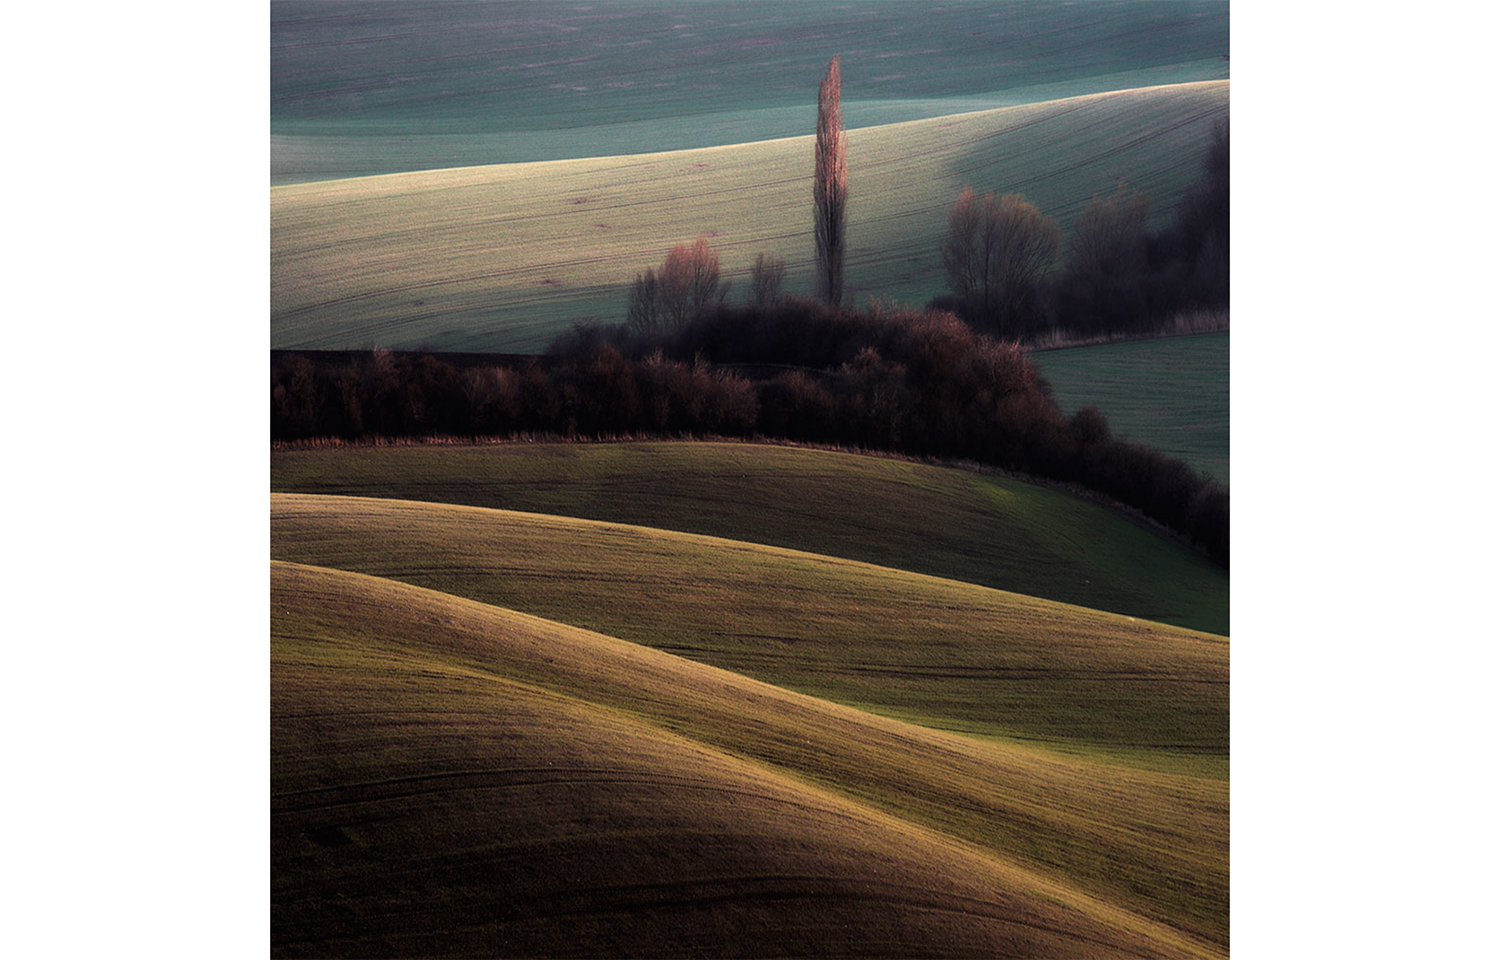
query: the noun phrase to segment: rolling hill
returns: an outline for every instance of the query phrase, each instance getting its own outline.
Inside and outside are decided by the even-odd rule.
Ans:
[[[347,445],[273,445],[270,504],[270,911],[272,956],[594,956],[1227,957],[1230,937],[1229,574],[1142,521],[1070,494],[975,469],[772,444],[688,442]],[[922,304],[948,287],[936,249],[960,189],[1023,193],[1067,230],[1089,201],[1125,182],[1151,197],[1150,227],[1166,226],[1230,100],[1227,2],[786,2],[583,4],[278,0],[270,6],[270,329],[272,350],[402,350],[535,354],[577,323],[623,321],[630,280],[677,244],[706,237],[740,300],[757,253],[785,260],[789,295],[810,289],[813,97],[830,55],[841,55],[850,178],[846,303]],[[1064,410],[1094,402],[1119,433],[1219,467],[1215,435],[1162,436],[1140,412],[1213,378],[1217,352],[1197,350],[1169,387],[1130,379],[1172,361],[1171,344],[1039,355]],[[350,405],[348,369],[278,395]],[[417,412],[442,406],[419,389],[391,395]]]
[[[1184,770],[1222,772],[1228,744],[1228,639],[889,568],[736,541],[561,517],[396,500],[272,494],[272,558],[365,573],[525,612],[666,650],[792,689],[941,728],[1068,749],[1112,752],[1123,761],[1146,760]]]
[[[272,450],[272,491],[394,498],[562,515],[742,540],[912,571],[1225,635],[1230,631],[1228,572],[1095,504],[1032,484],[960,469],[845,453],[780,446],[725,443],[640,442],[616,444],[555,444],[372,446]]]
[[[335,570],[272,562],[272,926],[274,955],[668,955],[740,953],[748,942],[762,955],[1205,956],[1227,954],[1227,783],[1052,756],[933,731],[808,698],[659,651],[432,591]]]
[[[636,272],[660,263],[668,247],[703,234],[717,248],[728,280],[744,277],[758,252],[787,260],[789,292],[806,290],[811,274],[811,136],[693,150],[440,170],[272,187],[271,194],[271,345],[273,349],[408,348],[536,352],[576,320],[623,320],[627,285]],[[1133,89],[853,130],[848,135],[850,182],[847,277],[855,301],[874,296],[920,304],[946,288],[936,250],[951,202],[962,187],[1023,193],[1067,227],[1094,195],[1109,192],[1122,178],[1153,198],[1153,225],[1161,226],[1178,196],[1198,176],[1198,162],[1214,121],[1229,114],[1229,82],[1224,80]]]

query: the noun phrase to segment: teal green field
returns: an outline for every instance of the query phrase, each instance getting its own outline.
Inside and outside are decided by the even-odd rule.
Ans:
[[[1147,341],[1127,342],[1034,352],[1031,357],[1053,388],[1056,401],[1067,415],[1092,404],[1107,416],[1112,432],[1165,452],[1229,485],[1230,479],[1230,334],[1214,333]]]
[[[812,95],[832,53],[843,57],[845,118],[851,129],[1139,87],[1228,78],[1228,3],[1196,2],[1095,3],[959,2],[912,5],[864,0],[842,4],[684,2],[463,4],[315,3],[277,1],[271,8],[271,183],[276,184],[441,168],[656,152],[780,139],[808,134],[815,123]]]

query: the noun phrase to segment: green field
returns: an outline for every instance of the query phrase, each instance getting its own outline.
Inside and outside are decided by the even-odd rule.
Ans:
[[[1115,436],[1124,436],[1178,458],[1228,485],[1230,481],[1230,334],[1215,333],[1148,341],[1129,342],[1037,352],[1030,355],[1052,386],[1059,406],[1069,414],[1086,405],[1096,405],[1106,416]]]
[[[623,321],[627,285],[636,272],[660,263],[668,247],[703,234],[719,251],[726,280],[742,280],[759,251],[787,260],[789,293],[809,290],[812,260],[810,136],[680,152],[478,167],[276,187],[271,190],[271,345],[273,349],[410,348],[536,352],[575,320]],[[1095,195],[1109,192],[1121,177],[1153,197],[1153,224],[1164,224],[1175,198],[1196,178],[1213,121],[1229,114],[1229,82],[1219,81],[1133,90],[857,130],[848,133],[850,180],[847,273],[850,293],[857,303],[873,296],[919,304],[946,290],[937,250],[949,207],[963,186],[1024,194],[1067,226]]]
[[[276,183],[453,167],[705,147],[799,136],[813,130],[813,93],[832,53],[842,56],[846,124],[855,128],[1129,88],[1229,77],[1228,4],[1196,2],[1081,3],[989,2],[898,3],[863,0],[841,4],[641,2],[603,5],[328,2],[279,2],[271,3],[271,178]]]
[[[407,499],[562,515],[722,537],[878,564],[1226,635],[1229,631],[1229,577],[1224,570],[1093,504],[1025,482],[918,463],[791,447],[718,443],[630,443],[577,445],[399,446],[272,450],[272,491]]]

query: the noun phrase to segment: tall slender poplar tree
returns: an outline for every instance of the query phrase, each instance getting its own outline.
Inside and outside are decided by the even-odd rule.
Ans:
[[[839,57],[835,55],[820,86],[815,154],[815,236],[818,295],[835,308],[841,304],[844,285],[845,216],[848,178],[841,105],[841,79]]]

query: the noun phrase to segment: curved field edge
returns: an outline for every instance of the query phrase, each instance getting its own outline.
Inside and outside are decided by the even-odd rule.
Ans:
[[[810,211],[810,136],[688,151],[451,169],[271,188],[271,345],[273,349],[410,348],[538,352],[576,320],[622,321],[628,285],[636,272],[659,263],[670,245],[705,235],[720,253],[727,280],[742,282],[759,251],[786,260],[789,293],[809,289],[814,259]],[[919,304],[947,290],[938,250],[950,206],[962,187],[1024,194],[1067,227],[1091,200],[1123,179],[1152,197],[1152,225],[1164,225],[1179,195],[1195,181],[1214,121],[1229,115],[1228,80],[1135,89],[848,131],[850,186],[846,272],[850,301],[875,296]]]
[[[1198,772],[1222,771],[1228,750],[1228,640],[1218,637],[904,571],[736,541],[586,520],[409,501],[277,494],[271,496],[272,558],[384,577],[516,610],[663,649],[796,690],[938,727],[1067,749],[1104,750],[1133,763],[1148,760]]]
[[[272,449],[272,491],[404,499],[579,517],[760,543],[927,574],[1223,635],[1229,632],[1229,578],[1226,571],[1194,553],[1099,506],[1059,491],[976,471],[866,455],[766,444],[691,442],[635,442],[602,444],[410,445]]]
[[[545,162],[727,146],[797,137],[816,125],[816,107],[810,103],[793,106],[749,109],[660,120],[615,122],[556,130],[532,130],[501,133],[422,133],[411,135],[374,135],[306,124],[287,124],[285,132],[270,134],[271,186],[498,164]],[[1138,70],[1068,82],[944,98],[906,98],[890,100],[843,100],[845,128],[853,130],[1025,105],[1031,103],[1137,88],[1226,79],[1228,67],[1218,59],[1157,69]]]
[[[1227,943],[1227,785],[1047,760],[849,710],[625,642],[425,590],[342,572],[273,562],[273,852],[285,930],[329,920],[312,886],[333,883],[357,911],[362,884],[380,885],[392,919],[481,905],[487,890],[466,887],[454,902],[392,904],[392,889],[427,878],[488,888],[497,869],[520,870],[522,883],[539,882],[541,906],[509,902],[487,916],[526,916],[585,899],[635,910],[672,887],[660,882],[703,869],[696,853],[726,848],[714,835],[727,830],[737,838],[731,857],[776,859],[795,846],[792,899],[832,883],[834,899],[865,884],[872,863],[887,866],[878,902],[892,894],[891,875],[936,874],[928,896],[940,900],[959,883],[972,903],[1008,902],[1006,909],[964,910],[964,938],[1033,909],[1032,896],[1085,921],[1021,926],[1073,935],[1092,927],[1087,946],[1021,948],[884,940],[869,953],[1210,955]],[[700,879],[689,892],[753,901],[764,885],[714,887]],[[1087,891],[1222,945],[1212,948],[1078,892]],[[567,876],[569,865],[613,874],[614,882],[583,884]],[[739,788],[699,793],[697,781],[716,776],[739,780]],[[770,813],[754,800],[777,791],[800,797]],[[989,849],[986,855],[933,835],[932,828]],[[578,954],[576,943],[521,951]],[[547,798],[510,807],[506,792]],[[816,864],[855,863],[855,869],[819,873]],[[808,826],[832,806],[835,825]],[[598,858],[600,844],[634,857]],[[558,877],[538,865],[537,852],[546,851]],[[372,856],[393,866],[369,873]],[[440,850],[423,840],[428,833],[444,838]],[[975,879],[990,895],[972,894]]]

